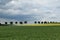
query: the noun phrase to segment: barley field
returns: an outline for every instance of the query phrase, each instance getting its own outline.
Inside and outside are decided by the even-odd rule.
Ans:
[[[30,25],[28,26],[24,25],[26,26],[21,26],[13,25],[1,26],[0,27],[0,40],[60,40],[60,25],[53,25],[49,24],[52,26],[37,26],[39,25],[35,26],[30,26]],[[43,25],[44,25],[44,24],[43,23]]]

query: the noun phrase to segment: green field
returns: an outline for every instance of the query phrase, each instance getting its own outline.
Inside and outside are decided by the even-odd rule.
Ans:
[[[0,26],[0,40],[60,40],[60,26],[59,25],[55,26],[57,25],[53,26],[52,25],[50,26],[15,26],[12,25],[8,26]]]

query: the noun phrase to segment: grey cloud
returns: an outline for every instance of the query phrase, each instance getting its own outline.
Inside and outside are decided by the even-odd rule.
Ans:
[[[13,0],[11,1],[11,0],[8,0],[4,2],[4,0],[1,0],[1,3],[0,3],[0,13],[9,14],[10,15],[11,14],[11,15],[15,15],[16,13],[17,15],[30,15],[31,14],[31,15],[40,15],[41,16],[41,15],[47,18],[48,21],[49,19],[56,19],[57,20],[58,19],[59,21],[60,19],[58,19],[58,18],[60,18],[59,15],[60,15],[60,1],[59,0],[57,1],[56,0]],[[57,16],[58,16],[58,17]],[[57,18],[57,19],[56,18]],[[45,20],[45,19],[44,20]]]
[[[12,0],[0,0],[0,5],[3,5],[11,1]]]

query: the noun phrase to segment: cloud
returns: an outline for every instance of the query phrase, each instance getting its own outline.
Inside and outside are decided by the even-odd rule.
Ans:
[[[34,16],[34,15],[37,15],[38,17],[34,17],[35,19],[40,20],[41,17],[45,17],[41,19],[41,20],[49,20],[49,19],[52,19],[53,20],[53,19],[56,20],[57,17],[57,20],[60,20],[59,18],[60,18],[59,14],[60,15],[59,13],[60,13],[60,5],[59,4],[60,4],[60,0],[7,0],[7,1],[2,0],[0,1],[0,13],[3,13],[3,14],[8,14],[8,15],[31,15]],[[40,16],[40,17],[39,17]],[[38,19],[37,18],[38,18]]]
[[[0,0],[0,5],[4,5],[9,2],[13,0]]]
[[[44,13],[49,12],[56,10],[55,8],[58,6],[60,6],[58,3],[59,3],[59,0],[12,0],[8,2],[6,2],[6,3],[2,8],[3,10],[1,11],[5,10],[3,11],[7,13],[10,14],[11,11],[11,14],[24,14],[22,15],[27,14],[32,14],[36,12],[38,12],[36,14]],[[6,11],[7,11],[8,12],[6,12]],[[15,11],[15,12],[14,13],[14,11]]]

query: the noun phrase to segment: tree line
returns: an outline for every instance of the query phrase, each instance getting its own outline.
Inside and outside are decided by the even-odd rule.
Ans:
[[[51,24],[49,23],[53,24],[60,23],[60,22],[56,22],[52,21],[48,22],[49,21],[34,21],[34,24]],[[28,24],[28,22],[26,21],[22,22],[22,21],[18,22],[16,22],[14,23],[17,24],[19,23],[20,24]],[[14,22],[9,22],[11,23],[9,24],[13,24]],[[5,22],[5,24],[8,24],[8,22]],[[1,22],[0,24],[1,26]]]

